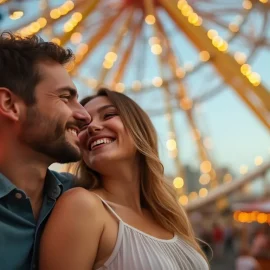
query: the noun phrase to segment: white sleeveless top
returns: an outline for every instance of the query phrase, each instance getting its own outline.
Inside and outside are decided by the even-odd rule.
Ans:
[[[175,235],[172,239],[166,240],[160,239],[147,234],[125,223],[108,204],[108,203],[98,196],[107,207],[119,221],[118,237],[113,251],[111,255],[104,264],[104,265],[96,270],[178,270],[209,270],[208,264],[201,255],[183,240],[179,236]]]

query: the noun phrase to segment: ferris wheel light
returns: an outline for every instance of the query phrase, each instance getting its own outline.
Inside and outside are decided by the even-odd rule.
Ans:
[[[152,83],[155,87],[159,87],[162,86],[163,82],[162,78],[160,77],[154,77],[152,81]]]
[[[36,22],[35,22],[31,24],[30,29],[33,33],[37,33],[40,29],[40,25]]]
[[[81,42],[82,38],[82,37],[81,33],[77,32],[76,32],[72,34],[70,39],[73,44],[79,44]]]
[[[260,166],[263,162],[263,158],[261,156],[257,156],[257,158],[256,156],[254,162],[256,166]]]
[[[232,32],[237,33],[239,30],[239,26],[238,25],[234,23],[230,23],[229,26],[229,30]]]
[[[244,0],[242,4],[243,8],[249,10],[252,8],[252,2],[249,0]]]
[[[80,12],[76,12],[71,16],[73,17],[71,17],[74,21],[79,22],[81,21],[83,17],[81,13]]]
[[[199,53],[199,57],[201,61],[206,62],[210,59],[210,55],[208,51],[202,51]]]
[[[188,203],[188,197],[186,195],[182,195],[181,197],[180,195],[179,202],[181,205],[187,205]]]
[[[114,63],[115,62],[108,61],[105,59],[103,63],[103,67],[106,69],[111,69]]]
[[[176,69],[176,76],[179,78],[184,78],[186,73],[186,72],[183,68],[179,67]]]
[[[185,98],[181,98],[179,104],[180,102],[180,107],[184,110],[190,110],[192,108],[193,104],[193,102],[190,98],[184,97]]]
[[[177,4],[178,9],[180,10],[184,7],[183,6],[187,5],[187,1],[185,0],[179,0]]]
[[[199,181],[201,185],[205,185],[209,184],[209,183],[211,179],[210,175],[208,174],[202,174],[199,179]]]
[[[175,188],[182,188],[184,185],[184,181],[182,177],[177,177],[173,180],[173,184]]]
[[[203,21],[201,17],[199,15],[197,22],[193,24],[196,26],[201,26]]]
[[[166,146],[169,151],[172,151],[176,149],[177,147],[176,141],[173,139],[169,139],[168,141],[167,139]]]
[[[189,199],[192,200],[196,199],[198,196],[197,192],[194,192],[194,191],[189,194]]]
[[[58,19],[61,15],[60,11],[58,10],[60,9],[53,9],[52,11],[51,9],[50,16],[52,19]]]
[[[205,139],[204,137],[203,143],[204,147],[208,149],[212,149],[213,147],[213,143],[210,137],[206,137]]]
[[[115,86],[115,91],[120,92],[118,93],[123,93],[125,90],[125,85],[122,83],[117,83]]]
[[[74,4],[73,1],[68,1],[62,6],[64,6],[70,10],[72,10],[74,8]]]
[[[15,20],[20,19],[24,14],[24,12],[22,11],[14,11],[9,17],[10,19]]]
[[[60,45],[61,43],[60,39],[58,38],[54,38],[50,40],[52,41],[50,42],[56,43],[54,44]]]
[[[222,52],[226,52],[228,49],[228,43],[225,41],[223,41],[221,46],[218,47],[218,50]]]
[[[42,17],[38,19],[37,22],[38,24],[39,22],[40,27],[43,28],[47,25],[47,20],[43,17]]]
[[[240,174],[244,174],[243,175],[247,173],[248,171],[248,166],[244,165],[241,165],[240,168],[239,172],[240,170]]]
[[[181,9],[181,13],[182,11],[183,16],[187,17],[191,15],[193,12],[193,10],[191,6],[187,4],[183,5],[183,7]]]
[[[199,196],[202,197],[206,197],[208,194],[208,190],[205,188],[201,188],[199,191]]]
[[[224,42],[224,41],[221,37],[217,35],[218,36],[213,37],[212,42],[213,45],[218,48],[222,46]]]
[[[242,74],[246,76],[248,76],[251,72],[251,66],[248,64],[243,64],[240,69]]]
[[[151,52],[154,54],[158,55],[162,53],[162,48],[160,44],[155,44],[151,46]]]
[[[207,37],[208,35],[209,39],[213,39],[214,37],[218,36],[218,32],[216,30],[212,29],[210,29],[207,33]]]
[[[200,166],[200,171],[203,173],[209,173],[211,171],[212,167],[212,165],[210,161],[206,160],[202,162]]]
[[[247,59],[246,55],[244,53],[240,52],[236,52],[234,55],[234,57],[238,64],[242,65],[245,64],[245,63]]]
[[[261,78],[259,74],[255,72],[252,72],[248,75],[247,76],[248,78],[251,83],[254,84],[260,83],[261,79]]]
[[[194,12],[190,14],[188,18],[188,21],[192,24],[196,24],[199,19],[199,16],[195,13]]]
[[[105,56],[105,59],[110,62],[115,62],[117,59],[117,54],[116,53],[111,51],[112,52],[108,52]]]
[[[258,0],[262,3],[268,3],[268,0]]]
[[[153,25],[156,21],[155,16],[150,14],[145,17],[145,22],[150,25]]]

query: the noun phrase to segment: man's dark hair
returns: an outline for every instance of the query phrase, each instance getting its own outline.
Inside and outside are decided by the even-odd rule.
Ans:
[[[37,64],[43,61],[54,61],[62,65],[66,64],[72,60],[74,56],[70,49],[66,49],[51,42],[46,42],[41,38],[35,35],[28,37],[21,37],[9,32],[3,32],[0,36],[0,87],[4,87],[7,88],[15,94],[22,98],[26,104],[31,105],[35,103],[35,88],[41,79]]]

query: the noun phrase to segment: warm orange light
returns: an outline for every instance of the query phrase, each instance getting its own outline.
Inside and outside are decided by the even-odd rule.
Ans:
[[[208,51],[201,51],[199,54],[200,60],[204,62],[208,61],[210,59],[210,55]]]
[[[154,54],[158,55],[162,53],[162,48],[160,44],[153,44],[151,47],[151,52]]]
[[[167,139],[166,145],[168,150],[171,151],[175,150],[177,146],[176,143],[177,142],[173,139],[169,139],[168,141]]]
[[[211,179],[210,175],[208,174],[202,174],[199,179],[199,181],[201,185],[205,185],[209,184],[209,183]]]
[[[186,97],[185,97],[181,99],[180,100],[180,107],[184,110],[189,110],[191,109],[193,105],[193,101],[190,99]]]
[[[183,178],[179,177],[177,177],[173,180],[173,184],[175,188],[182,188],[184,186],[184,182]]]
[[[202,197],[206,197],[208,194],[208,190],[205,188],[201,188],[199,191],[199,196]]]
[[[203,161],[200,166],[200,169],[202,173],[209,173],[211,171],[212,167],[212,165],[210,161],[206,160],[207,161]]]
[[[154,16],[150,14],[145,17],[145,22],[150,25],[153,25],[156,21],[155,16]]]
[[[61,15],[60,11],[57,9],[53,9],[52,11],[51,9],[50,16],[52,19],[58,19]]]
[[[180,196],[179,200],[180,204],[185,205],[189,204],[188,203],[188,197],[185,195],[181,195],[183,196]]]

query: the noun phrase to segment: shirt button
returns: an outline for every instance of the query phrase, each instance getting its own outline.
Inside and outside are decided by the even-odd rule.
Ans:
[[[18,193],[15,194],[15,196],[17,199],[21,199],[22,198],[22,194],[18,192]]]

